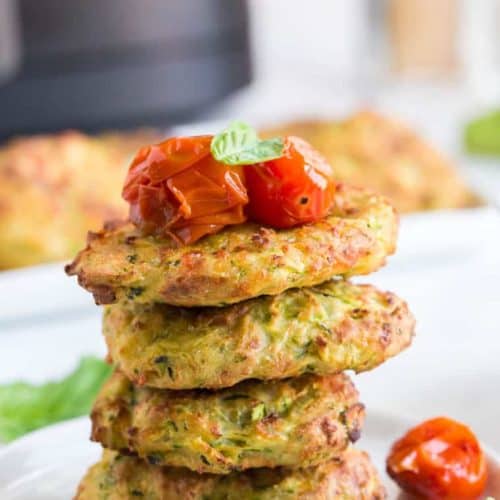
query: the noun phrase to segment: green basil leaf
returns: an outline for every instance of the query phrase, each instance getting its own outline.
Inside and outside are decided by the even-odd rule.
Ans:
[[[233,122],[224,130],[213,138],[211,144],[211,153],[216,160],[228,165],[247,165],[266,161],[278,158],[283,155],[284,145],[282,138],[276,138],[265,140],[260,140],[255,130],[248,125],[242,122]]]
[[[35,385],[22,382],[18,382],[0,386],[0,441],[8,442],[31,431],[53,423],[88,414],[95,398],[102,385],[112,372],[112,367],[99,359],[91,357],[84,357],[74,372],[62,379],[40,385]]]

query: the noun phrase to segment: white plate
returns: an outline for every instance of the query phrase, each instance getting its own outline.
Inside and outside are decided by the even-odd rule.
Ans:
[[[0,499],[5,500],[68,500],[72,497],[81,478],[89,466],[100,458],[100,449],[98,445],[89,442],[90,426],[89,419],[85,417],[61,424],[55,425],[29,435],[4,448],[0,453]],[[391,499],[397,499],[401,494],[392,481],[385,475],[384,462],[390,445],[410,427],[411,423],[404,419],[371,412],[368,418],[359,447],[369,452],[383,477]],[[490,471],[495,471],[491,478],[487,494],[500,498],[500,476],[498,471],[500,460],[496,454],[488,450]]]

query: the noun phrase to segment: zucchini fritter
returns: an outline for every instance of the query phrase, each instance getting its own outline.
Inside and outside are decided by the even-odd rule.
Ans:
[[[73,131],[50,135],[17,138],[7,143],[0,151],[0,269],[31,265],[49,261],[68,259],[84,244],[87,230],[98,230],[106,219],[127,217],[127,205],[121,198],[120,190],[131,157],[140,146],[159,137],[155,132],[146,130],[130,133],[108,134],[92,137]]]
[[[102,389],[92,411],[92,439],[113,450],[135,453],[153,465],[164,465],[189,468],[199,473],[227,474],[233,471],[251,468],[284,466],[295,467],[308,467],[339,456],[351,442],[358,438],[364,417],[364,406],[358,402],[358,394],[349,378],[344,374],[325,377],[306,375],[298,378],[272,382],[246,381],[230,388],[214,392],[204,390],[174,391],[135,387],[122,373],[116,372]]]
[[[228,387],[248,378],[265,379],[286,378],[310,372],[320,375],[327,375],[347,370],[364,371],[373,368],[401,351],[409,345],[413,336],[415,321],[405,302],[389,292],[382,292],[369,285],[357,285],[341,280],[328,282],[312,288],[293,289],[273,297],[261,297],[222,308],[178,308],[162,304],[140,305],[126,303],[109,306],[105,309],[103,328],[110,356],[119,369],[136,384],[171,389],[212,388]]]
[[[107,304],[126,299],[140,303],[162,302],[179,306],[205,306],[231,304],[261,295],[276,295],[290,288],[316,285],[338,275],[368,274],[384,264],[386,256],[394,252],[397,233],[398,220],[393,208],[385,199],[365,191],[345,186],[338,186],[333,214],[319,222],[286,230],[275,230],[252,224],[244,224],[228,228],[217,234],[208,236],[193,245],[178,247],[173,240],[154,237],[142,237],[130,223],[89,235],[88,245],[66,269],[68,275],[78,275],[79,284],[93,293],[97,304]]]
[[[298,470],[282,469],[260,469],[223,476],[207,475],[199,475],[185,469],[155,467],[135,458],[122,456],[110,451],[104,451],[102,460],[91,467],[81,482],[74,500],[134,500],[138,498],[145,500],[241,500],[245,499],[260,500],[381,500],[387,497],[380,479],[367,454],[351,448],[340,459],[326,462],[312,468]]]
[[[407,127],[396,121],[371,111],[362,111],[342,121],[305,121],[286,124],[278,128],[262,132],[265,137],[273,137],[277,135],[298,135],[308,141],[324,155],[332,166],[335,176],[342,182],[372,190],[387,196],[400,212],[476,206],[482,203],[479,197],[471,191],[450,162]]]

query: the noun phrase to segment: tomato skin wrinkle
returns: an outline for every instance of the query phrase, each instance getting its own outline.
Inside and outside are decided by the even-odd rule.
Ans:
[[[283,157],[262,163],[245,167],[245,174],[249,196],[249,204],[247,209],[251,220],[278,228],[286,228],[318,220],[328,215],[333,203],[335,191],[335,184],[332,169],[326,160],[305,141],[293,136],[285,137],[285,148]]]
[[[423,498],[433,500],[470,500],[479,498],[484,491],[487,479],[487,471],[486,458],[475,436],[469,428],[460,423],[445,417],[438,417],[422,423],[409,431],[400,439],[394,443],[386,462],[387,472],[403,490]]]
[[[192,137],[174,137],[166,140],[159,144],[148,146],[140,150],[131,164],[123,189],[122,196],[130,205],[129,217],[131,221],[145,233],[171,237],[180,244],[192,243],[206,235],[220,231],[224,226],[243,223],[247,220],[242,208],[249,202],[244,181],[243,168],[236,166],[228,166],[217,161],[211,156],[210,147],[212,136],[194,136]]]
[[[291,136],[284,139],[283,156],[268,161],[250,165],[228,165],[214,158],[211,152],[212,135],[187,137],[172,137],[158,144],[147,146],[139,151],[131,164],[123,187],[122,196],[130,205],[129,218],[143,233],[171,237],[180,244],[191,244],[206,235],[216,233],[226,226],[240,224],[249,219],[258,223],[276,228],[287,228],[316,221],[328,215],[333,204],[336,186],[331,168],[327,161],[304,140]]]

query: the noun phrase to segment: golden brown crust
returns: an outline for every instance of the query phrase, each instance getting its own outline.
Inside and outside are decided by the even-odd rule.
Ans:
[[[231,386],[245,379],[267,379],[294,377],[309,372],[319,375],[327,375],[347,370],[363,371],[371,369],[405,349],[411,342],[414,331],[415,321],[406,303],[390,292],[382,292],[369,285],[356,285],[344,280],[326,282],[313,288],[292,289],[273,297],[261,297],[222,308],[180,308],[162,304],[144,305],[125,303],[115,304],[106,308],[103,321],[103,329],[111,358],[121,371],[136,384],[168,389],[219,388]]]
[[[446,208],[462,208],[482,204],[481,200],[466,185],[450,162],[408,128],[396,121],[371,111],[364,111],[354,115],[343,121],[305,121],[286,124],[271,130],[263,131],[263,136],[288,135],[298,135],[308,141],[325,156],[333,167],[336,177],[349,184],[369,189],[387,196],[401,213],[424,210]]]
[[[192,245],[179,247],[172,240],[141,236],[132,225],[125,225],[112,231],[105,231],[92,235],[88,245],[66,269],[68,275],[77,275],[79,283],[93,294],[98,305],[127,299],[142,303],[160,302],[180,306],[218,306],[237,302],[262,295],[276,295],[290,288],[316,285],[338,275],[367,274],[377,269],[385,263],[386,256],[394,253],[397,234],[398,220],[393,208],[385,199],[365,191],[345,186],[338,186],[333,214],[319,222],[286,230],[275,230],[251,224],[239,225],[207,237]]]
[[[91,467],[81,482],[74,500],[130,500],[138,498],[145,500],[243,500],[249,498],[256,500],[383,500],[387,495],[378,474],[366,453],[350,448],[341,459],[325,462],[313,468],[299,470],[277,469],[271,470],[261,469],[223,476],[201,475],[183,469],[163,468],[149,465],[133,457],[122,457],[113,452],[105,451],[100,462]]]
[[[85,234],[89,229],[96,230],[101,227],[104,220],[126,217],[128,209],[126,203],[122,200],[120,191],[127,168],[132,156],[140,146],[159,137],[155,132],[143,130],[131,133],[112,134],[90,137],[75,131],[14,139],[0,149],[0,269],[37,264],[42,262],[66,259],[72,256],[85,241]]]
[[[273,382],[247,381],[219,391],[171,391],[137,387],[117,371],[101,390],[92,411],[92,439],[111,449],[135,453],[152,464],[185,467],[200,473],[228,474],[233,471],[259,467],[308,467],[339,456],[350,443],[358,439],[364,417],[364,407],[359,403],[357,391],[347,376],[342,374],[327,377],[305,376]]]

